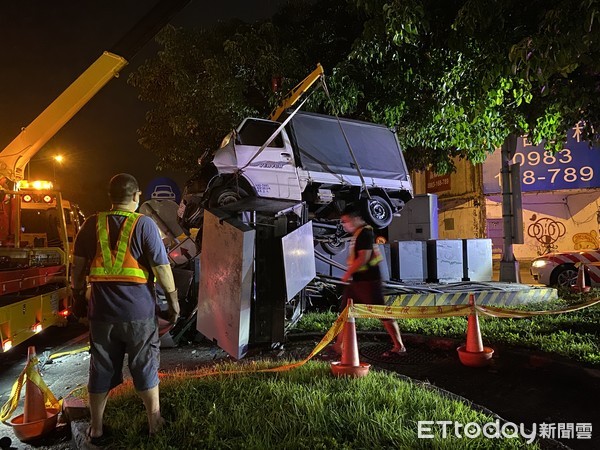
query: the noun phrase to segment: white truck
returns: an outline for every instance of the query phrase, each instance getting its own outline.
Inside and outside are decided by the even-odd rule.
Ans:
[[[390,223],[394,214],[398,213],[413,196],[413,189],[401,148],[393,130],[387,127],[371,123],[299,111],[283,123],[257,118],[247,118],[223,140],[221,147],[212,154],[212,158],[202,161],[200,169],[186,186],[179,212],[181,224],[188,229],[201,227],[204,208],[223,206],[249,196],[302,201],[307,203],[313,224],[325,231],[315,231],[334,240],[340,236],[339,215],[347,203],[362,201],[364,218],[377,229],[385,229]]]

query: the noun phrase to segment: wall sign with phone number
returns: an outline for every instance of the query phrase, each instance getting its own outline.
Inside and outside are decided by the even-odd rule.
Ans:
[[[521,191],[550,191],[560,189],[576,189],[600,187],[600,147],[594,147],[590,148],[587,142],[579,141],[576,127],[569,134],[566,144],[563,150],[554,154],[544,149],[543,145],[533,146],[524,138],[518,138],[513,163],[521,164]],[[499,192],[500,182],[500,153],[498,149],[494,154],[494,158],[488,158],[484,164],[484,191],[488,193]]]
[[[541,153],[532,149],[526,153],[516,152],[512,162],[521,164],[521,172],[522,190],[542,190],[567,189],[598,186],[600,178],[600,169],[595,172],[593,167],[589,165],[585,165],[577,167],[573,166],[572,150],[568,149],[564,149],[560,152],[555,154],[545,151]],[[495,177],[500,181],[500,173]],[[526,189],[531,186],[534,188]],[[588,185],[584,184],[592,183]]]

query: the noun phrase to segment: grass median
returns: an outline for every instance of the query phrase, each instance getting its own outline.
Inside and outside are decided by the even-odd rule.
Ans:
[[[271,362],[227,364],[216,366],[220,370],[238,370],[246,368],[248,373],[213,375],[182,373],[167,377],[161,382],[161,399],[163,414],[168,421],[162,432],[151,439],[147,437],[146,418],[143,407],[129,384],[112,393],[106,412],[106,422],[113,429],[112,448],[167,449],[196,448],[243,449],[315,449],[438,448],[442,449],[469,448],[485,449],[499,448],[508,449],[525,447],[525,440],[521,437],[488,439],[480,433],[478,437],[466,437],[461,429],[456,436],[454,426],[444,438],[442,428],[433,424],[422,430],[434,438],[419,437],[418,421],[450,421],[461,424],[476,423],[470,427],[475,432],[486,424],[494,422],[496,418],[473,409],[469,405],[446,396],[426,385],[411,382],[387,372],[371,371],[367,377],[359,379],[332,377],[328,362],[311,361],[301,367],[285,372],[251,373],[257,368],[265,368]]]

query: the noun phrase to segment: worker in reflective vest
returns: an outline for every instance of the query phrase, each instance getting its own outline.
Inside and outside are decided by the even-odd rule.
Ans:
[[[179,318],[179,304],[171,267],[157,226],[151,218],[135,212],[138,207],[141,194],[136,178],[128,174],[117,174],[110,180],[109,191],[112,207],[109,212],[102,212],[87,219],[75,239],[72,278],[75,310],[80,316],[86,313],[86,275],[91,285],[88,316],[90,329],[90,364],[88,388],[91,420],[87,435],[92,444],[100,442],[103,436],[103,416],[109,391],[123,381],[123,359],[128,354],[128,367],[133,379],[134,385],[146,408],[150,434],[155,434],[165,421],[161,418],[158,386],[159,348],[158,326],[156,314],[155,279],[164,290],[169,307],[169,320],[174,324]]]
[[[375,242],[373,228],[368,226],[361,215],[359,209],[353,205],[348,205],[341,214],[341,224],[346,232],[352,234],[351,245],[350,245],[346,271],[342,277],[342,281],[349,282],[344,291],[341,304],[341,311],[346,307],[347,299],[351,298],[354,303],[385,305],[385,300],[383,295],[382,280],[379,265],[383,259]],[[381,356],[389,357],[406,352],[397,323],[394,319],[382,319],[383,325],[393,341],[393,347]],[[341,353],[343,345],[343,338],[341,333],[333,347],[336,352]]]
[[[90,282],[108,282],[112,281],[119,282],[148,283],[148,271],[133,257],[130,249],[134,228],[141,215],[134,212],[114,210],[116,211],[98,213],[97,221],[97,234],[98,240],[96,254],[92,261],[88,278]],[[116,215],[125,217],[118,236],[116,247],[110,250],[108,216],[110,215]]]

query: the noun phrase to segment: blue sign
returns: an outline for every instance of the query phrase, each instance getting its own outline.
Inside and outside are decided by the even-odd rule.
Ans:
[[[534,146],[524,137],[518,139],[513,162],[521,164],[521,188],[522,192],[533,191],[550,191],[562,189],[576,189],[600,187],[600,147],[594,147],[590,148],[588,142],[580,140],[582,125],[578,123],[568,134],[566,144],[562,150],[554,154],[545,150],[543,144]],[[501,158],[499,149],[487,158],[483,166],[484,194],[501,193],[500,182]]]
[[[166,177],[161,177],[153,180],[148,184],[144,192],[144,198],[147,200],[171,200],[177,203],[180,203],[181,194],[176,182],[170,178]]]

